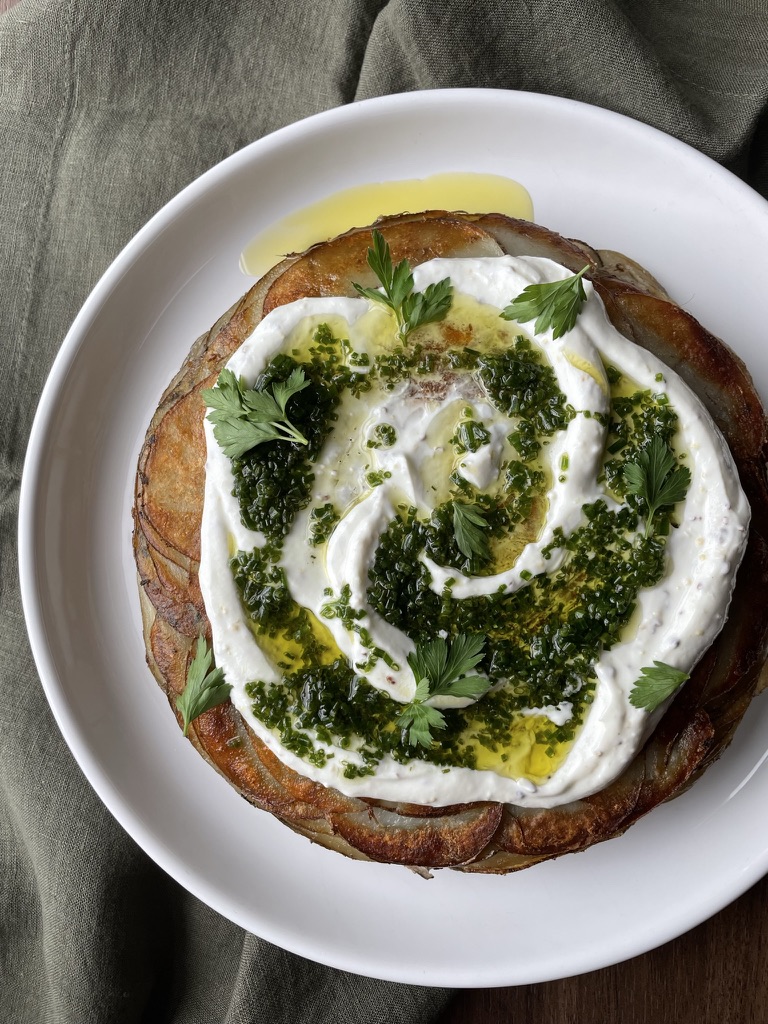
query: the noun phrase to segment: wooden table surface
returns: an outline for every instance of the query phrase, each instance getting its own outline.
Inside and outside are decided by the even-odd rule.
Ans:
[[[674,941],[644,955],[609,968],[565,980],[513,988],[462,990],[439,1019],[439,1024],[597,1024],[768,1024],[768,877],[714,917]]]

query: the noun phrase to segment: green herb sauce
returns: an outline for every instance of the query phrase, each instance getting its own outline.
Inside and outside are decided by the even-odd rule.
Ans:
[[[266,654],[284,673],[279,686],[255,679],[248,688],[254,712],[288,749],[317,766],[326,763],[329,745],[351,752],[343,771],[349,778],[372,773],[383,755],[404,762],[417,757],[440,766],[460,766],[520,774],[523,754],[526,775],[544,779],[564,757],[593,698],[595,660],[621,638],[633,615],[640,590],[658,582],[664,574],[664,546],[674,510],[660,510],[654,535],[647,539],[638,530],[641,500],[627,492],[622,470],[656,435],[673,444],[678,421],[665,396],[637,388],[613,367],[605,368],[611,391],[611,412],[602,479],[622,506],[613,512],[603,500],[583,507],[584,523],[569,537],[557,536],[551,548],[565,548],[568,557],[557,571],[537,575],[516,592],[454,601],[449,583],[440,595],[430,590],[430,575],[419,554],[468,574],[495,573],[514,562],[524,544],[537,537],[545,516],[549,471],[540,460],[541,448],[577,414],[566,402],[552,370],[537,347],[522,335],[485,345],[434,345],[440,324],[420,333],[424,339],[369,357],[320,324],[308,348],[272,359],[258,385],[284,380],[299,365],[311,384],[292,400],[291,419],[308,439],[307,447],[285,442],[266,443],[232,462],[243,522],[267,537],[267,547],[237,554],[230,565],[250,626]],[[488,524],[489,557],[465,557],[456,545],[450,500],[437,506],[427,518],[403,505],[381,536],[369,574],[368,601],[383,618],[419,644],[437,636],[480,633],[487,637],[481,670],[498,686],[475,704],[446,712],[447,727],[430,749],[409,747],[395,720],[403,706],[366,682],[365,672],[387,653],[375,648],[347,594],[329,594],[320,616],[341,619],[348,630],[355,630],[368,650],[368,660],[352,666],[343,658],[328,628],[291,596],[279,561],[281,544],[299,511],[310,502],[314,463],[332,429],[344,393],[359,398],[375,387],[389,390],[404,378],[436,378],[447,372],[473,375],[493,405],[515,422],[508,440],[519,457],[509,459],[491,493],[478,493],[457,470],[451,479],[452,492],[477,504]],[[342,514],[331,502],[313,508],[309,518],[310,542],[321,551]],[[467,414],[450,440],[459,453],[476,451],[491,439],[486,427]],[[569,723],[558,727],[543,716],[522,717],[521,710],[567,702],[574,708]],[[389,447],[397,441],[395,429],[383,423],[374,430],[367,447]],[[369,486],[382,484],[385,474],[369,472]],[[558,468],[568,470],[567,455]]]

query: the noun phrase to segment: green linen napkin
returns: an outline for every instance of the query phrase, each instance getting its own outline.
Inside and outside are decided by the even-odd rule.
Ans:
[[[768,188],[768,12],[761,0],[519,0],[301,0],[286,4],[194,0],[22,0],[0,17],[0,225],[0,569],[0,1020],[11,1022],[217,1022],[421,1022],[439,1015],[450,993],[362,979],[305,961],[240,930],[190,896],[151,862],[102,807],[70,756],[47,707],[26,640],[17,580],[15,529],[24,451],[39,393],[66,330],[99,275],[143,222],[187,183],[238,148],[295,119],[359,98],[418,88],[477,86],[533,90],[581,99],[649,121],[726,163],[765,193]]]

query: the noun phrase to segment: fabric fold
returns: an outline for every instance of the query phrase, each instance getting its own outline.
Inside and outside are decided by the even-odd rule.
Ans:
[[[749,0],[703,0],[694,6],[684,0],[440,0],[319,0],[278,5],[207,0],[21,0],[0,16],[0,145],[2,152],[0,271],[0,471],[0,949],[0,1019],[25,1024],[126,1024],[137,1021],[296,1024],[419,1024],[438,1018],[450,992],[363,979],[301,959],[239,929],[196,900],[161,871],[121,829],[91,790],[56,727],[37,676],[25,633],[15,566],[18,484],[32,420],[48,371],[69,325],[101,273],[146,220],[192,179],[248,143],[300,118],[357,99],[424,88],[477,87],[530,90],[582,100],[646,121],[726,163],[766,194],[768,179],[768,9]]]

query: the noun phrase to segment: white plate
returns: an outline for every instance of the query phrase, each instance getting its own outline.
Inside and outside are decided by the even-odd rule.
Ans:
[[[212,907],[243,927],[304,956],[361,974],[428,985],[483,987],[538,982],[596,969],[646,951],[692,927],[734,899],[768,870],[768,701],[753,704],[730,750],[687,795],[653,812],[621,839],[506,877],[475,877],[444,870],[427,882],[403,868],[350,861],[311,844],[242,800],[185,742],[145,664],[131,547],[130,507],[137,452],[161,392],[192,343],[246,288],[237,260],[245,244],[271,221],[339,189],[370,181],[422,176],[441,171],[482,171],[516,178],[532,192],[538,221],[564,234],[628,253],[658,276],[674,296],[745,357],[764,396],[768,391],[768,347],[764,343],[764,271],[768,240],[768,204],[728,172],[670,137],[620,116],[570,101],[524,93],[463,90],[414,93],[374,100],[327,112],[281,130],[232,156],[176,196],[129,244],[100,281],[77,318],[52,369],[34,425],[23,482],[20,534],[21,576],[29,632],[43,684],[61,730],[98,795],[130,834],[167,872]]]

